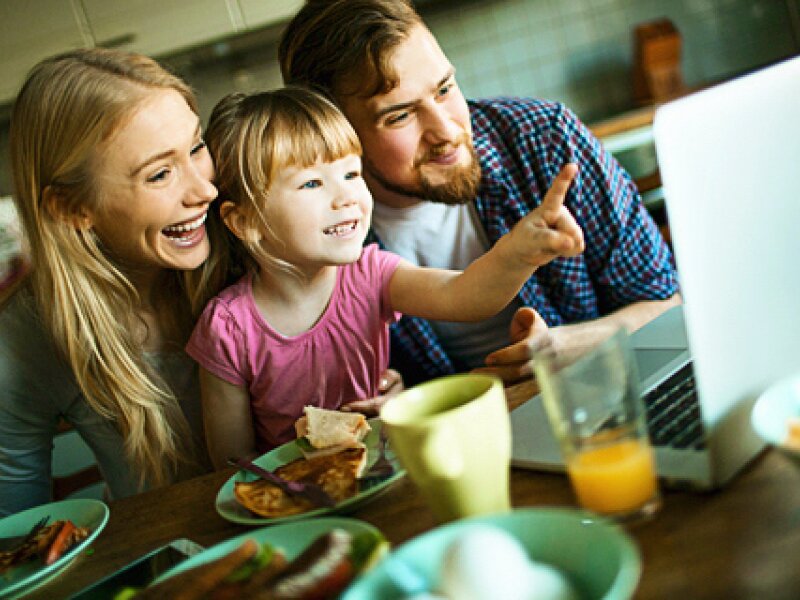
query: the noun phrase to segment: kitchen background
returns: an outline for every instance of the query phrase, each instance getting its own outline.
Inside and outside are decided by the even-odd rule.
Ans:
[[[666,17],[673,22],[682,38],[681,70],[688,88],[706,85],[800,53],[800,0],[420,0],[416,5],[457,70],[459,82],[468,97],[500,95],[526,95],[564,101],[589,125],[637,107],[632,85],[634,58],[634,27],[644,22]],[[230,27],[244,31],[225,37],[212,34],[191,49],[171,48],[162,42],[155,54],[193,85],[197,91],[204,120],[217,100],[227,92],[274,88],[281,84],[276,58],[278,37],[287,16],[262,28]],[[55,0],[60,7],[79,21],[99,6],[108,13],[114,5],[125,6],[133,23],[136,5],[151,13],[145,27],[156,27],[158,11],[192,10],[201,11],[212,4],[224,5],[233,21],[247,9],[290,16],[299,2],[294,0],[168,0],[160,2],[149,0],[98,3],[91,0]],[[4,16],[20,17],[22,11],[33,10],[26,20],[39,36],[48,35],[42,26],[56,15],[54,0],[0,0],[0,22],[10,23]],[[12,97],[8,97],[0,110],[0,196],[12,192],[7,155],[8,119]],[[3,62],[24,60],[24,50],[19,46],[2,48]],[[119,46],[137,48],[136,37],[122,35],[106,41]],[[65,47],[80,45],[93,40],[91,23],[80,22],[85,35]],[[171,32],[178,45],[181,36]]]
[[[646,204],[663,226],[663,204],[648,119],[652,114],[634,93],[634,73],[642,53],[637,51],[637,25],[667,18],[676,29],[656,54],[674,62],[666,80],[673,85],[675,74],[687,90],[708,85],[800,53],[800,0],[417,0],[418,9],[457,69],[459,83],[467,96],[524,95],[563,101],[597,132],[617,128],[621,122],[632,123],[633,130],[601,138],[637,179]],[[278,38],[284,25],[303,0],[0,0],[0,253],[0,289],[19,271],[20,233],[8,197],[12,188],[8,162],[8,122],[13,98],[28,69],[40,59],[61,50],[94,44],[134,49],[157,57],[187,80],[197,92],[204,121],[219,98],[232,91],[253,91],[282,85],[276,59]],[[56,437],[53,470],[56,476],[78,473],[93,463],[92,454],[73,430]],[[101,497],[102,483],[76,492],[79,497]],[[655,32],[662,36],[664,22]]]

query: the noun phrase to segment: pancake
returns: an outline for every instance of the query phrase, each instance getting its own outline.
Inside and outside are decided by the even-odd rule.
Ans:
[[[318,456],[308,459],[301,458],[279,467],[273,473],[288,481],[295,481],[317,484],[338,503],[354,496],[358,491],[358,477],[366,466],[367,451],[365,446],[361,445],[330,455]],[[234,489],[235,497],[242,505],[255,514],[270,518],[284,517],[305,512],[317,508],[309,500],[289,495],[272,483],[262,479],[250,482],[236,482]]]

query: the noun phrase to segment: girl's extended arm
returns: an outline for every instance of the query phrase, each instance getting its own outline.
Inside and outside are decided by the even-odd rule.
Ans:
[[[466,268],[463,272],[417,267],[402,260],[390,282],[391,301],[394,309],[406,314],[435,320],[468,321],[485,319],[497,313],[511,301],[525,282],[538,267],[547,263],[557,256],[575,256],[584,250],[583,233],[563,203],[569,187],[577,172],[577,166],[569,163],[562,170],[552,184],[541,205],[521,220],[486,253]]]
[[[250,407],[250,398],[246,388],[233,385],[223,380],[200,367],[200,379],[203,419],[208,452],[214,466],[218,470],[226,466],[229,457],[239,457],[252,458],[257,455],[253,422]]]

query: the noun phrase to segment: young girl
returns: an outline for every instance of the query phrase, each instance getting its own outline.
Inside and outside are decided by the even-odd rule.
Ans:
[[[351,401],[375,396],[379,377],[389,362],[388,326],[401,312],[430,319],[467,321],[484,319],[502,310],[536,269],[558,255],[571,256],[583,251],[582,231],[562,204],[576,167],[566,167],[541,205],[463,272],[417,267],[373,245],[362,247],[369,226],[373,201],[361,174],[360,143],[349,123],[334,105],[317,94],[298,87],[251,95],[235,94],[222,99],[211,114],[206,139],[216,163],[222,220],[247,251],[251,268],[243,278],[208,304],[186,349],[200,363],[203,410],[209,452],[217,468],[224,465],[227,457],[260,454],[295,437],[293,424],[308,404],[336,410]]]

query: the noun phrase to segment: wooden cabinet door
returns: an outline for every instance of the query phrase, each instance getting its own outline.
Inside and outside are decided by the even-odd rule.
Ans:
[[[76,12],[73,3],[68,0],[25,0],[0,2],[0,103],[11,102],[18,92],[29,70],[42,59],[61,51],[92,45],[92,38],[81,22],[80,11]]]
[[[233,0],[81,0],[96,44],[140,52],[155,57],[212,41],[236,33],[242,26],[237,3]]]

